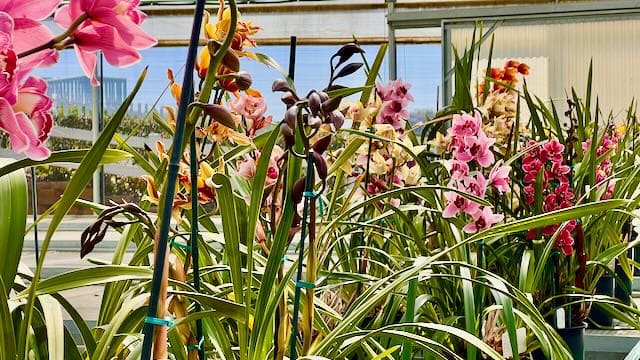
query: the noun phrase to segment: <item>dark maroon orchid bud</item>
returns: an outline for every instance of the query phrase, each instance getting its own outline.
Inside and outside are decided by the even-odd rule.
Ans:
[[[344,124],[345,118],[341,111],[334,111],[333,112],[329,114],[328,118],[332,124],[333,124],[336,131],[342,128],[343,124]]]
[[[306,120],[306,124],[312,128],[315,129],[319,128],[322,123],[322,119],[316,116],[309,116],[306,114],[304,115],[308,117]]]
[[[285,123],[283,124],[282,124],[280,129],[283,136],[284,137],[287,148],[292,148],[295,144],[295,137],[294,130]]]
[[[309,105],[312,115],[316,116],[320,113],[321,109],[322,100],[320,96],[317,92],[312,92],[309,97],[308,99]]]
[[[307,177],[302,177],[295,182],[292,191],[292,198],[295,204],[298,204],[302,201],[304,193],[306,178]]]
[[[325,89],[325,91],[329,91],[328,92],[339,90],[346,89],[347,87],[345,86],[334,84]]]
[[[329,100],[330,97],[329,96],[326,92],[322,91],[318,91],[320,92],[317,92],[320,97],[322,102]]]
[[[323,154],[331,143],[332,138],[331,134],[327,136],[323,137],[318,140],[313,144],[313,148],[316,153]]]
[[[296,128],[298,113],[298,106],[294,105],[289,108],[285,113],[285,117],[284,118],[285,122],[291,129],[295,129]]]
[[[328,167],[326,161],[322,156],[320,153],[314,152],[313,154],[314,158],[314,162],[316,170],[320,179],[324,181],[327,177],[328,171]]]
[[[285,92],[281,97],[281,101],[289,107],[290,107],[295,104],[298,100],[298,99],[295,95],[290,92]]]
[[[236,74],[236,84],[240,90],[246,90],[250,88],[252,84],[252,77],[249,73],[244,71],[241,71]]]
[[[345,66],[335,75],[333,79],[337,79],[340,78],[345,77],[352,74],[358,70],[363,66],[363,63],[350,63]]]
[[[335,97],[327,100],[322,103],[321,107],[324,114],[328,114],[337,109],[338,109],[339,106],[342,99],[342,97]]]
[[[339,60],[336,67],[345,62],[349,59],[355,54],[364,53],[364,50],[358,45],[354,43],[347,43],[338,50],[334,56],[339,57]]]
[[[208,116],[215,121],[229,128],[234,129],[236,128],[236,124],[234,119],[231,113],[224,107],[220,105],[214,104],[210,104],[194,103],[194,105],[201,108],[205,116]]]
[[[293,92],[286,81],[282,79],[278,79],[273,82],[272,87],[272,92]]]

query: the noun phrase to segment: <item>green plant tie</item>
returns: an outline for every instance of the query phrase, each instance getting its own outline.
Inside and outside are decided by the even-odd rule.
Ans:
[[[317,194],[315,192],[311,191],[304,191],[303,194],[304,197],[311,198],[315,197]]]
[[[189,251],[190,249],[191,251],[191,245],[186,244],[178,241],[176,239],[172,239],[169,244],[170,247],[173,248],[178,248]]]
[[[144,318],[144,322],[150,324],[159,326],[163,326],[172,327],[174,324],[174,319],[169,316],[168,316],[164,318],[160,318],[147,316]]]
[[[319,209],[320,217],[323,217],[324,213],[324,201],[323,203],[322,199],[318,199],[319,205]]]
[[[311,289],[315,288],[315,284],[313,283],[308,282],[300,280],[296,282],[296,287],[298,288],[302,288]]]
[[[188,344],[187,346],[187,350],[192,351],[197,351],[201,350],[204,343],[204,338],[203,336],[197,344]]]
[[[283,257],[281,261],[282,263],[286,263],[284,262],[288,261],[288,257],[286,255],[284,256]]]

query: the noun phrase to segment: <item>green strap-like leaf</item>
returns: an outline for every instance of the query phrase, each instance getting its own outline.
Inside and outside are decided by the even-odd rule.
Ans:
[[[28,167],[45,165],[55,163],[80,163],[91,149],[80,149],[78,150],[65,150],[52,152],[49,158],[39,161],[28,159],[19,160],[4,164],[0,169],[0,178],[14,171]],[[98,163],[102,165],[120,162],[131,158],[132,156],[125,151],[114,149],[106,149]]]
[[[0,254],[2,254],[3,260],[0,264],[0,277],[3,281],[5,286],[4,291],[8,293],[13,284],[21,254],[23,246],[27,215],[28,201],[27,180],[24,170],[17,170],[4,177],[0,177],[0,204],[2,204],[2,210],[0,210]],[[0,159],[0,165],[6,164],[9,159]]]

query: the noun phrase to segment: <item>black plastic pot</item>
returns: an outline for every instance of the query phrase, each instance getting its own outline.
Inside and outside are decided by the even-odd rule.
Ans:
[[[588,324],[584,323],[581,325],[557,330],[558,334],[562,337],[567,344],[573,355],[573,360],[584,360],[585,356],[584,338],[585,330]]]
[[[589,322],[597,327],[611,327],[613,324],[613,319],[610,315],[603,311],[601,309],[597,303],[593,303],[591,307],[589,318]],[[598,295],[614,296],[614,285],[615,279],[610,275],[605,275],[600,278],[596,284],[595,294]]]

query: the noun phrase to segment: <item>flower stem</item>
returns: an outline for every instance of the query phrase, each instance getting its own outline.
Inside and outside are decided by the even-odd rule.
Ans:
[[[315,239],[316,215],[316,204],[315,200],[311,200],[310,207],[310,220],[308,226],[308,233],[309,245],[308,249],[306,282],[315,283],[316,279],[316,274],[317,260]],[[307,355],[312,345],[313,335],[314,303],[315,290],[314,288],[306,289],[306,302],[303,315],[303,355]]]
[[[44,50],[54,48],[55,45],[61,43],[75,32],[76,29],[85,21],[90,18],[87,13],[83,13],[82,15],[75,20],[65,32],[45,43],[35,47],[31,49],[18,54],[17,58],[22,58]]]

